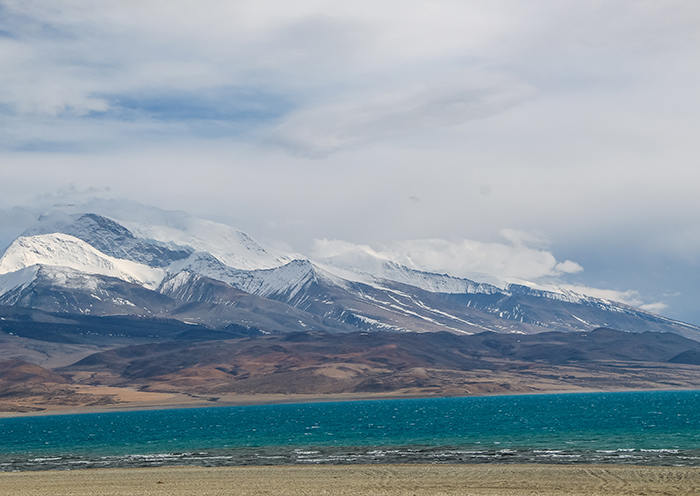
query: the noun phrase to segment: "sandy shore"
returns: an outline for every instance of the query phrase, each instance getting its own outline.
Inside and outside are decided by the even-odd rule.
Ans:
[[[118,403],[107,405],[78,406],[72,405],[47,405],[38,410],[20,411],[3,410],[4,405],[0,403],[0,418],[91,413],[105,413],[109,412],[210,407],[241,406],[273,404],[306,403],[369,400],[434,398],[447,397],[463,397],[504,396],[503,393],[460,395],[427,394],[413,391],[383,393],[341,393],[319,394],[224,394],[215,402],[181,394],[159,393],[140,393],[144,396],[151,395],[148,400],[136,401],[137,396],[127,395]],[[670,388],[627,389],[623,388],[607,389],[579,388],[577,389],[554,389],[541,391],[515,392],[508,393],[506,396],[553,394],[566,394],[608,392],[675,391],[686,390],[697,390],[697,388]],[[101,391],[109,391],[123,388],[115,388],[101,387]],[[129,394],[135,392],[129,389]]]
[[[5,496],[109,496],[166,495],[170,496],[271,495],[364,495],[389,496],[398,495],[525,496],[584,495],[588,496],[663,495],[683,496],[700,494],[700,468],[619,466],[509,465],[485,464],[481,465],[372,465],[336,466],[233,467],[217,468],[186,467],[135,469],[84,470],[77,471],[0,473],[0,492]]]
[[[209,401],[197,397],[172,393],[143,393],[156,397],[141,401],[135,400],[130,396],[120,395],[120,401],[114,404],[81,406],[69,405],[28,405],[32,407],[40,407],[40,410],[20,411],[13,411],[3,410],[4,405],[0,404],[0,418],[91,413],[103,413],[125,411],[135,411],[169,409],[262,405],[273,404],[309,403],[345,401],[422,398],[438,396],[421,394],[371,393],[300,394],[222,394],[217,401]],[[99,388],[103,390],[115,390],[123,388]]]

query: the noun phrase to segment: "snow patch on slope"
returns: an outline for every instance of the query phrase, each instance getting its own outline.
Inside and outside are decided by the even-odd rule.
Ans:
[[[57,233],[32,236],[19,237],[8,248],[0,260],[0,274],[12,273],[35,265],[65,267],[88,274],[96,274],[113,277],[152,289],[157,288],[166,273],[162,269],[153,268],[136,262],[114,258],[101,252],[82,240],[66,234]]]
[[[312,264],[306,260],[295,260],[281,267],[245,272],[241,272],[228,283],[233,286],[249,293],[261,296],[285,296],[290,299],[297,295],[307,283],[313,280],[316,275]]]
[[[233,287],[251,294],[260,296],[285,295],[289,298],[294,297],[315,274],[314,268],[308,260],[294,260],[279,267],[255,270],[241,270],[230,267],[210,254],[203,252],[195,252],[186,259],[171,264],[168,268],[169,274],[193,273],[227,283]],[[185,284],[188,279],[185,275],[173,278],[168,282],[169,286],[180,284]]]
[[[242,271],[228,266],[223,263],[211,254],[204,252],[195,252],[185,259],[177,261],[167,267],[167,271],[171,274],[179,273],[185,271],[213,279],[229,283],[237,278]]]

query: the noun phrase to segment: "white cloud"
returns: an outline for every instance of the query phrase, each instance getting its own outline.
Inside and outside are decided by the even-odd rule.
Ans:
[[[576,273],[583,271],[583,267],[579,264],[573,261],[569,260],[565,260],[564,262],[560,262],[555,266],[555,270],[562,273],[567,273],[571,274]]]
[[[652,313],[660,313],[669,308],[669,305],[661,301],[653,302],[646,302],[637,290],[622,290],[606,289],[594,287],[568,284],[558,284],[546,287],[546,289],[556,290],[561,289],[599,298],[623,303],[643,310]]]
[[[442,273],[500,284],[511,282],[536,281],[582,271],[583,267],[572,261],[558,262],[555,256],[547,250],[530,247],[521,240],[526,236],[521,236],[519,242],[487,242],[465,239],[455,241],[440,239],[426,239],[397,241],[374,246],[338,240],[316,239],[311,257],[349,268],[359,268],[371,272],[373,265],[390,260],[415,269]]]
[[[643,304],[639,306],[643,310],[653,313],[659,314],[668,308],[668,305],[662,302],[655,302],[653,303]]]
[[[622,303],[658,314],[669,307],[664,302],[646,302],[637,290],[616,290],[568,283],[566,279],[568,275],[583,271],[583,266],[573,261],[558,262],[555,256],[548,250],[529,246],[529,242],[544,246],[548,242],[541,236],[514,230],[501,230],[508,243],[467,240],[452,241],[440,239],[427,239],[392,242],[374,246],[338,240],[316,239],[311,254],[313,259],[344,269],[357,270],[371,274],[381,274],[383,264],[389,260],[414,269],[448,274],[503,286],[509,283],[524,284],[534,288],[552,291],[567,291]]]

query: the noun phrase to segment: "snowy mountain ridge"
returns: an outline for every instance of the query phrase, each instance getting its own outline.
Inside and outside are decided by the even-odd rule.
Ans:
[[[316,260],[299,258],[269,250],[238,230],[208,221],[197,221],[179,214],[170,225],[129,223],[129,227],[105,217],[88,212],[45,218],[10,245],[0,259],[0,303],[79,313],[160,315],[215,325],[235,324],[288,330],[314,328],[337,331],[354,329],[428,332],[443,331],[467,334],[486,331],[528,333],[550,330],[589,330],[601,325],[634,330],[668,330],[695,337],[700,328],[654,315],[630,306],[565,290],[558,291],[516,284],[500,287],[463,278],[417,270],[370,253]]]

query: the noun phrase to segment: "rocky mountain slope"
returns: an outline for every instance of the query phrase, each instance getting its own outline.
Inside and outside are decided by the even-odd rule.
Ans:
[[[650,382],[655,376],[651,364],[677,364],[655,366],[666,373],[680,368],[679,358],[700,351],[700,343],[677,336],[657,333],[626,333],[605,328],[583,333],[543,333],[520,337],[487,332],[469,336],[458,336],[450,333],[390,334],[347,333],[340,335],[321,333],[294,333],[286,335],[191,343],[183,341],[157,345],[150,344],[121,348],[91,355],[59,371],[67,376],[82,377],[92,373],[85,382],[89,384],[97,377],[99,382],[115,386],[135,385],[153,391],[229,392],[298,394],[306,393],[394,391],[406,388],[441,388],[458,385],[463,376],[479,371],[488,378],[501,374],[520,375],[523,379],[530,375],[535,383],[541,370],[556,367],[584,369],[588,372],[580,377],[557,377],[560,381],[591,385],[599,380],[609,386],[615,382],[611,377],[592,379],[596,374],[610,373],[616,367],[624,369],[643,368]]]

